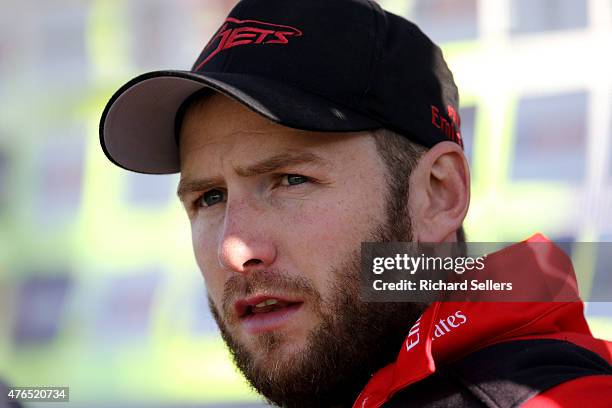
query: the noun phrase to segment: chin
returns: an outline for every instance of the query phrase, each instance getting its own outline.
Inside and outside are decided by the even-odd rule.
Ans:
[[[307,350],[308,332],[302,329],[292,332],[288,330],[278,330],[266,333],[255,335],[248,335],[243,343],[249,351],[254,360],[258,364],[268,365],[271,364],[290,364],[296,360],[296,356],[303,354]]]

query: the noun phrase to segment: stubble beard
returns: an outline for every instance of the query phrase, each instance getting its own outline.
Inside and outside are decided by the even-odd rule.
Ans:
[[[333,268],[330,273],[330,299],[323,299],[309,280],[303,277],[288,276],[278,271],[258,272],[250,275],[247,282],[241,275],[229,281],[224,290],[224,305],[239,295],[243,296],[263,288],[272,289],[276,291],[288,290],[303,297],[321,323],[308,334],[304,349],[284,358],[280,356],[284,343],[284,334],[276,332],[266,333],[257,336],[258,351],[254,354],[227,329],[235,322],[221,317],[209,296],[209,306],[235,362],[253,388],[274,405],[291,408],[314,407],[350,407],[372,375],[381,368],[394,361],[411,326],[426,308],[426,304],[365,302],[360,301],[360,249],[356,248],[341,264]],[[411,224],[405,200],[388,200],[385,221],[376,227],[363,241],[377,242],[412,241]]]

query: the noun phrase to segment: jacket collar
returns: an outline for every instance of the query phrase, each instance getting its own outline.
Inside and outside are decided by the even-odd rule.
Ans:
[[[504,341],[538,337],[554,337],[565,332],[591,335],[583,315],[583,305],[578,296],[575,285],[569,285],[575,292],[575,302],[433,302],[412,327],[395,362],[381,369],[372,377],[355,402],[354,408],[370,408],[379,407],[397,391],[425,378],[436,371],[436,364],[457,359],[481,348]],[[569,265],[570,271],[564,271],[575,280],[571,263],[562,251],[542,235],[536,234],[528,239],[490,255],[487,259],[486,268],[496,268],[501,273],[509,274],[518,267],[532,269],[541,276],[559,276],[559,265]],[[545,262],[536,256],[527,257],[525,249],[532,243],[549,245],[554,257],[549,254]],[[566,257],[560,264],[558,257]]]

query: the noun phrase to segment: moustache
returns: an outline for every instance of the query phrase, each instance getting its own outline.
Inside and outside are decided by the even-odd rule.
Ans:
[[[239,299],[254,295],[281,295],[295,297],[300,297],[304,301],[308,300],[320,303],[321,297],[311,281],[303,276],[292,276],[285,272],[277,270],[257,270],[247,274],[237,274],[229,278],[225,284],[222,299],[223,316],[226,321],[231,322],[237,319],[234,308],[234,303]]]

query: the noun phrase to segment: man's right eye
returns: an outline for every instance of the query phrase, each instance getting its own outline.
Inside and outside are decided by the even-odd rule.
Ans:
[[[213,189],[206,192],[195,202],[198,207],[209,207],[221,202],[225,201],[225,193],[222,191],[217,189]]]

